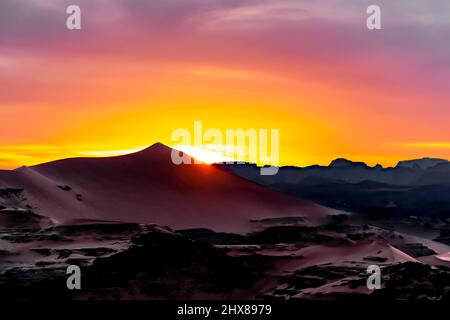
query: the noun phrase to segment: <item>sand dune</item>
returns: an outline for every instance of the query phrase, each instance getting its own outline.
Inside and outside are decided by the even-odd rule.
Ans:
[[[286,216],[305,216],[311,224],[336,211],[307,202],[303,202],[289,196],[271,190],[212,166],[204,165],[174,165],[171,161],[171,148],[160,144],[156,144],[144,150],[130,155],[105,158],[77,158],[60,160],[31,167],[25,167],[10,171],[0,171],[0,188],[23,188],[26,202],[38,214],[51,217],[59,222],[63,222],[75,219],[94,219],[114,221],[148,223],[156,223],[178,228],[206,227],[223,231],[244,232],[251,229],[250,219]]]

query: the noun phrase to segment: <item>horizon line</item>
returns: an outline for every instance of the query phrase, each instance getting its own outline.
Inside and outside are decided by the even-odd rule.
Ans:
[[[0,171],[14,171],[23,168],[27,168],[60,161],[75,159],[98,159],[119,157],[138,154],[146,150],[159,145],[170,149],[174,149],[185,153],[195,159],[196,157],[183,150],[177,148],[177,146],[173,146],[167,145],[161,142],[156,142],[149,145],[134,148],[118,150],[87,151],[77,152],[82,156],[72,156],[59,158],[30,165],[23,165],[12,168],[0,168]],[[450,159],[435,157],[424,156],[422,157],[399,160],[395,166],[384,166],[378,163],[372,166],[368,165],[365,161],[355,161],[345,157],[339,157],[335,158],[327,165],[316,164],[318,163],[303,166],[292,164],[288,164],[277,166],[275,167],[282,168],[290,167],[299,168],[305,168],[317,166],[322,167],[330,167],[336,160],[343,160],[355,164],[363,164],[369,168],[375,168],[379,167],[383,169],[396,168],[402,162],[424,160],[440,160],[450,162]],[[267,166],[269,164],[261,164],[233,159],[230,159],[226,161],[202,162],[206,164],[242,164],[253,165],[259,168]],[[189,146],[196,148],[200,148],[196,146]],[[214,152],[209,150],[207,151]]]

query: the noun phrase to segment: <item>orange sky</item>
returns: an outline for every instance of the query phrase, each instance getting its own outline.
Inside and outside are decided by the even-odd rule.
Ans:
[[[344,157],[373,164],[394,165],[398,160],[426,156],[450,158],[450,104],[450,48],[447,41],[450,23],[442,13],[449,6],[445,0],[426,5],[426,1],[414,0],[416,6],[407,6],[405,1],[382,1],[383,30],[370,31],[365,28],[365,1],[347,0],[337,3],[325,1],[321,4],[298,0],[286,1],[174,1],[128,2],[120,0],[102,1],[77,1],[82,10],[82,31],[65,30],[65,7],[72,2],[55,0],[22,2],[5,0],[0,3],[0,168],[13,168],[65,157],[122,153],[146,146],[158,141],[172,146],[171,133],[178,128],[192,128],[194,120],[201,120],[206,128],[280,129],[280,163],[294,165],[327,164],[336,157]]]

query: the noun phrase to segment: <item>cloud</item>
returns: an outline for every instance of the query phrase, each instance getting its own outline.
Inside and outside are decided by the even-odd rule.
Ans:
[[[0,69],[10,68],[0,76],[0,83],[17,84],[20,90],[12,89],[10,93],[0,93],[0,97],[13,101],[20,100],[27,83],[39,88],[41,82],[49,82],[42,75],[42,70],[61,71],[61,77],[70,77],[64,66],[72,64],[82,66],[81,60],[91,61],[104,60],[119,65],[132,61],[147,65],[166,65],[171,64],[202,65],[221,70],[244,70],[248,73],[272,74],[279,78],[292,78],[331,86],[341,85],[346,90],[371,90],[396,94],[421,93],[423,99],[434,103],[449,95],[447,85],[450,81],[450,45],[447,39],[450,29],[450,1],[436,0],[431,3],[425,0],[377,1],[382,9],[382,31],[369,32],[365,26],[366,8],[373,1],[363,0],[318,1],[296,0],[154,0],[150,1],[140,0],[77,0],[82,9],[83,29],[79,32],[72,32],[65,29],[66,6],[74,2],[67,0],[2,0],[0,4]],[[89,74],[91,67],[88,62],[82,72],[72,72],[73,78]],[[17,69],[12,61],[24,61]],[[442,108],[438,102],[435,108]]]
[[[395,143],[394,145],[407,148],[422,149],[427,149],[446,150],[450,150],[450,142],[409,142],[407,143]]]
[[[194,17],[190,20],[195,23],[204,31],[230,30],[239,31],[243,29],[270,29],[276,27],[277,25],[289,23],[305,19],[308,15],[308,11],[304,9],[304,5],[300,2],[280,1],[272,2],[272,0],[255,4],[208,11]]]

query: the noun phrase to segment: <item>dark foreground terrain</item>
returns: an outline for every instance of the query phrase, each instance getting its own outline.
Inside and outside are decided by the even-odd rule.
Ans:
[[[301,217],[278,218],[253,221],[261,227],[259,231],[245,235],[218,233],[208,229],[195,229],[175,231],[163,226],[99,221],[74,221],[70,224],[58,225],[29,211],[14,212],[3,209],[0,213],[5,223],[0,232],[0,294],[3,299],[243,299],[450,299],[450,264],[448,260],[448,222],[439,219],[423,220],[412,218],[393,221],[340,215],[331,217],[326,224],[313,227],[303,224]],[[368,265],[381,266],[382,290],[369,290],[366,285]],[[68,290],[66,269],[70,264],[81,267],[81,290]],[[402,226],[404,230],[416,226],[415,232],[421,237],[392,229],[392,224]]]
[[[449,209],[450,163],[446,160],[428,158],[401,162],[394,168],[371,167],[343,159],[334,160],[329,166],[313,166],[304,168],[282,167],[276,176],[260,176],[254,165],[176,166],[170,160],[172,149],[159,143],[137,153],[118,157],[66,159],[32,167],[0,172],[0,296],[4,299],[237,299],[297,300],[326,299],[448,300],[450,289],[450,224]],[[65,274],[69,266],[79,266],[81,289],[69,290],[66,283],[72,274]],[[367,285],[369,267],[381,271],[381,289],[371,289]]]

